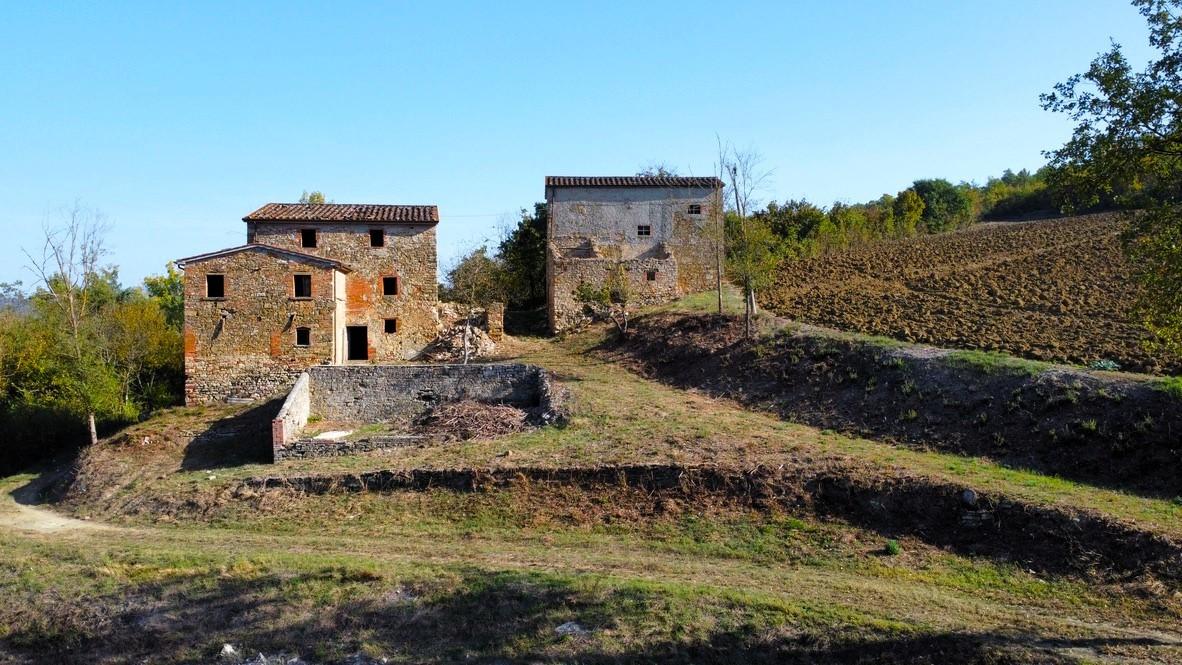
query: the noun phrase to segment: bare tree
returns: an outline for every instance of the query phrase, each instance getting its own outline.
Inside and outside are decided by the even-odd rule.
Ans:
[[[71,356],[77,372],[82,402],[86,408],[90,441],[93,446],[98,442],[93,392],[89,389],[90,377],[87,370],[87,353],[92,351],[88,337],[90,320],[95,308],[90,301],[95,281],[99,279],[99,262],[106,253],[102,239],[109,226],[102,214],[76,204],[64,212],[62,225],[54,227],[47,223],[43,226],[44,240],[40,258],[34,257],[28,250],[24,252],[30,263],[29,269],[35,274],[43,290],[45,299],[58,309],[63,318]]]
[[[758,203],[755,195],[767,185],[772,173],[763,167],[761,155],[753,149],[739,150],[718,140],[720,176],[729,188],[728,196],[733,202],[737,228],[736,244],[731,251],[737,260],[731,262],[743,286],[745,311],[745,333],[749,338],[753,332],[753,319],[757,311],[755,292],[757,285],[766,276],[762,274],[767,268],[763,234],[752,235],[748,215]],[[721,290],[718,303],[721,311]]]

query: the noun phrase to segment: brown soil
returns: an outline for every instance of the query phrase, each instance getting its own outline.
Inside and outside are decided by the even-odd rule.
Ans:
[[[743,339],[741,320],[707,315],[654,314],[639,319],[622,343],[602,352],[650,377],[684,388],[694,388],[775,412],[787,420],[905,444],[991,458],[1014,467],[1027,468],[1101,485],[1168,497],[1182,496],[1182,480],[1176,471],[1182,458],[1182,400],[1139,380],[1052,367],[1033,374],[1028,368],[977,366],[935,349],[894,347],[818,331],[788,332],[752,341]]]
[[[349,474],[251,478],[236,491],[237,498],[250,499],[256,491],[281,489],[306,493],[444,490],[470,492],[502,489],[577,488],[583,520],[590,511],[606,522],[618,517],[634,523],[640,514],[676,511],[686,504],[699,508],[723,501],[761,510],[803,512],[844,521],[891,536],[906,535],[965,554],[1019,562],[1028,569],[1106,581],[1163,580],[1176,589],[1182,581],[1182,543],[1094,513],[1038,506],[998,496],[966,492],[964,487],[879,469],[849,460],[744,470],[710,466],[647,465],[553,468],[540,467],[388,470]],[[569,503],[550,496],[537,502],[538,510],[551,510]]]
[[[1003,351],[1034,359],[1084,364],[1103,359],[1113,360],[1126,370],[1174,374],[1182,372],[1181,361],[1145,350],[1146,334],[1132,310],[1138,293],[1117,237],[1126,225],[1118,215],[1104,214],[1045,221],[982,225],[962,231],[876,244],[786,265],[764,299],[766,307],[780,315],[807,322],[946,347]]]

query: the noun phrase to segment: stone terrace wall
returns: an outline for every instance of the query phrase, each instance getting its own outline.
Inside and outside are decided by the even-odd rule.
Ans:
[[[299,376],[283,404],[279,413],[273,421],[272,426],[272,437],[273,443],[281,446],[291,441],[295,436],[307,423],[310,413],[310,381],[308,373],[304,372]]]
[[[536,366],[519,364],[471,364],[456,365],[321,366],[310,368],[297,384],[272,426],[274,460],[342,455],[417,443],[422,437],[410,435],[382,435],[354,441],[323,441],[299,438],[299,430],[311,416],[351,423],[412,422],[435,404],[468,400],[490,403],[501,403],[534,410],[533,419],[538,426],[566,419],[564,392],[554,384],[544,370]]]
[[[525,407],[537,405],[537,378],[540,370],[533,366],[518,364],[471,364],[461,365],[327,366],[310,368],[311,388],[311,413],[325,419],[358,422],[377,422],[416,417],[433,404],[470,399],[483,402],[505,403]]]

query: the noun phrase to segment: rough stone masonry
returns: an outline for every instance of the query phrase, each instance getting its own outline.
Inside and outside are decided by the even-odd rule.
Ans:
[[[315,365],[364,364],[407,360],[417,355],[437,334],[436,239],[438,212],[435,206],[319,204],[268,204],[245,217],[248,244],[177,260],[184,273],[186,404],[267,397],[288,388],[303,369]]]
[[[552,332],[559,332],[582,322],[584,306],[574,296],[581,283],[601,288],[611,271],[623,269],[633,303],[640,305],[668,302],[683,295],[714,288],[722,245],[722,181],[711,177],[574,177],[552,176],[546,178],[546,198],[549,218],[546,261],[549,324]]]
[[[274,460],[350,454],[405,444],[411,439],[405,436],[376,436],[346,441],[311,439],[300,435],[311,416],[329,421],[356,424],[385,423],[412,423],[435,405],[466,400],[513,406],[534,411],[536,424],[556,422],[565,418],[562,396],[547,372],[532,364],[492,364],[446,365],[417,364],[369,366],[313,367],[299,377],[273,422],[272,431]]]

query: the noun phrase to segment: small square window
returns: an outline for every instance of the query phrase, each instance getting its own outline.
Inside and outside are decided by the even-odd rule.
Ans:
[[[295,345],[299,347],[309,347],[311,343],[310,333],[311,334],[310,328],[306,327],[298,327],[296,330],[296,336]]]
[[[637,237],[651,237],[651,225],[637,225]]]
[[[209,298],[225,298],[225,276],[220,274],[206,274],[206,296]]]
[[[370,247],[384,247],[384,230],[380,229],[369,229]]]
[[[394,318],[384,319],[384,329],[385,333],[390,334],[397,333],[397,319]]]
[[[689,204],[688,207],[687,213],[691,215],[699,215],[703,212],[700,204]]]
[[[646,281],[656,281],[657,277],[657,270],[647,270],[646,273]]]
[[[300,234],[301,246],[305,248],[317,248],[317,231],[314,229],[301,229]]]
[[[382,292],[384,296],[394,296],[398,295],[399,290],[398,277],[393,276],[382,277]]]
[[[294,298],[312,298],[312,276],[308,274],[298,274],[294,276]]]

